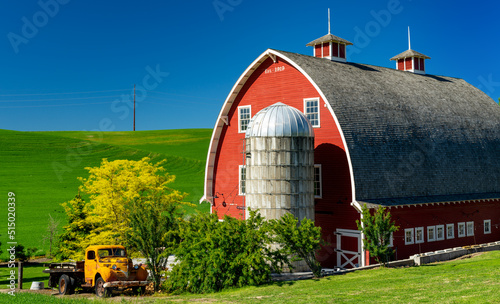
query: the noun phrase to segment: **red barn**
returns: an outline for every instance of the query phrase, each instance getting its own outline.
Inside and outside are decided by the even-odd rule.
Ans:
[[[304,113],[314,129],[314,217],[317,225],[322,227],[323,238],[332,245],[317,253],[323,267],[354,267],[368,264],[362,249],[362,236],[355,226],[363,203],[373,208],[380,206],[388,207],[400,230],[393,235],[393,245],[397,259],[407,258],[413,254],[460,246],[500,241],[500,107],[484,93],[461,79],[425,74],[424,62],[428,57],[411,49],[392,58],[396,63],[396,69],[346,62],[345,51],[351,42],[329,34],[308,44],[314,47],[314,57],[269,49],[259,56],[243,73],[230,92],[217,118],[208,153],[205,177],[204,199],[212,204],[211,211],[222,217],[228,215],[244,219],[247,205],[245,194],[246,169],[245,133],[254,115],[265,108],[279,102],[295,108]]]

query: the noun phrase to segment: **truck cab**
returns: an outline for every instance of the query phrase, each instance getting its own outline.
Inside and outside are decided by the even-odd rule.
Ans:
[[[142,281],[146,281],[148,275],[146,270],[141,266],[134,265],[131,259],[127,255],[125,247],[120,245],[97,245],[86,248],[85,258],[84,277],[85,287],[95,287],[97,295],[102,296],[99,292],[107,292],[106,288],[117,287],[123,287],[134,286],[133,282]]]

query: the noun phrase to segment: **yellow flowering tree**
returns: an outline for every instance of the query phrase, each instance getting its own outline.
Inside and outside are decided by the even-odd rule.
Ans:
[[[164,172],[162,165],[163,161],[152,165],[149,158],[146,157],[138,161],[122,160],[109,161],[104,159],[99,167],[88,167],[89,178],[78,178],[82,183],[79,189],[82,193],[89,195],[89,200],[85,205],[85,210],[88,215],[86,219],[92,228],[90,232],[81,242],[81,249],[93,244],[104,244],[109,243],[126,244],[126,238],[130,231],[130,210],[126,209],[133,202],[140,199],[145,204],[150,204],[154,202],[172,202],[181,203],[185,195],[166,186],[175,180],[175,176]],[[163,200],[143,200],[144,196],[154,196],[161,195]]]

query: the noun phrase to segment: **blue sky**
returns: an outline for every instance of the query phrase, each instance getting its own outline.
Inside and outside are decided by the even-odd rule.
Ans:
[[[353,1],[289,1],[227,0],[169,1],[19,0],[0,2],[0,129],[28,131],[49,130],[132,130],[133,120],[130,101],[133,94],[133,84],[137,85],[137,130],[193,128],[212,128],[225,98],[240,75],[252,61],[268,48],[312,55],[312,49],[305,44],[327,33],[327,8],[332,9],[332,33],[355,43],[348,61],[394,68],[395,64],[389,58],[407,49],[407,26],[411,27],[411,48],[431,57],[426,64],[427,73],[462,78],[482,90],[497,102],[500,95],[500,24],[499,20],[500,2],[496,1],[365,0]]]

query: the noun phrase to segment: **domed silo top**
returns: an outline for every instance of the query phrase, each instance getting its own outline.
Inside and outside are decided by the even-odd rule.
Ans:
[[[278,102],[258,112],[251,120],[246,132],[246,138],[253,137],[314,137],[314,132],[311,124],[304,114],[295,108],[282,103]]]

